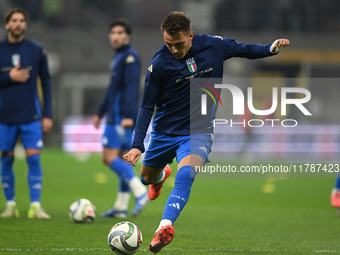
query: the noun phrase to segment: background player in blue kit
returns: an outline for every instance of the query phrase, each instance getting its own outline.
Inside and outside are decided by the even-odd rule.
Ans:
[[[119,177],[119,184],[117,197],[113,207],[101,215],[104,217],[110,217],[123,218],[127,217],[128,204],[131,190],[135,198],[136,205],[132,213],[133,216],[137,216],[142,210],[149,200],[147,196],[147,190],[136,176],[131,165],[121,159],[121,155],[130,149],[132,136],[138,109],[138,96],[140,76],[140,59],[135,49],[130,45],[131,35],[131,25],[126,19],[120,19],[113,22],[109,28],[109,37],[112,47],[117,51],[111,62],[110,70],[111,72],[111,81],[104,98],[97,112],[93,117],[93,124],[98,129],[100,125],[100,120],[106,113],[106,124],[105,131],[102,138],[103,150],[102,156],[103,162],[115,172]]]
[[[30,207],[28,211],[28,218],[47,219],[51,217],[43,211],[41,207],[40,202],[42,183],[42,171],[40,163],[40,153],[43,146],[42,133],[48,133],[53,126],[52,115],[52,108],[51,87],[46,54],[43,48],[35,42],[24,38],[24,33],[26,29],[27,25],[28,16],[25,10],[19,9],[13,9],[5,15],[5,27],[7,31],[7,38],[0,43],[0,66],[1,70],[0,75],[0,139],[1,161],[1,178],[2,186],[7,202],[6,209],[1,215],[2,218],[20,217],[15,200],[15,179],[13,170],[14,154],[14,148],[18,137],[20,137],[25,150],[28,167],[28,180],[30,195]],[[37,85],[37,77],[40,77],[43,94],[43,111],[41,111],[39,104]]]
[[[141,171],[141,178],[143,183],[149,185],[149,195],[154,193],[153,200],[159,195],[162,184],[169,175],[169,171],[163,170],[164,166],[170,162],[176,157],[178,169],[175,179],[175,186],[166,203],[162,219],[153,239],[149,245],[149,250],[154,253],[158,253],[163,247],[171,242],[174,236],[173,224],[188,201],[195,174],[196,167],[204,165],[208,160],[208,156],[210,152],[212,143],[212,126],[211,119],[215,116],[214,112],[196,127],[190,126],[190,118],[193,113],[190,109],[190,78],[193,74],[198,78],[223,78],[223,65],[225,60],[232,57],[243,57],[252,59],[271,56],[290,43],[287,39],[279,39],[268,45],[246,44],[224,37],[201,34],[195,35],[191,30],[190,19],[182,12],[172,12],[162,21],[161,29],[165,43],[154,56],[149,66],[145,82],[145,88],[137,120],[132,148],[123,158],[135,165],[144,150],[143,141],[155,107],[158,107],[153,122],[153,128],[150,144],[146,152]],[[195,133],[190,136],[190,131],[195,127]]]

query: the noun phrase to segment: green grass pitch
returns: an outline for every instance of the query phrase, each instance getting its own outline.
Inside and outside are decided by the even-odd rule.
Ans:
[[[339,234],[340,222],[335,209],[329,205],[329,196],[335,179],[286,179],[208,178],[210,179],[198,178],[194,184],[189,202],[175,225],[175,237],[171,244],[163,249],[160,254],[240,254],[254,255],[273,254],[277,255],[294,254],[340,254]],[[42,200],[42,205],[53,218],[49,221],[27,220],[27,212],[29,201],[26,178],[27,170],[25,160],[17,159],[14,166],[16,178],[16,194],[18,206],[21,214],[19,219],[0,219],[0,254],[113,254],[107,243],[107,235],[111,227],[120,220],[101,218],[99,214],[110,207],[114,201],[117,187],[117,180],[114,174],[101,163],[100,156],[92,156],[86,161],[81,161],[59,150],[45,149],[42,155],[42,162],[44,177]],[[127,220],[135,223],[143,232],[143,243],[138,254],[150,254],[147,247],[160,220],[167,197],[171,190],[174,180],[174,173],[167,182],[160,197],[148,205],[143,214],[136,218],[127,217]],[[67,215],[70,203],[82,197],[90,199],[97,208],[97,219],[91,224],[78,224],[71,222]],[[5,202],[4,195],[0,195],[0,210],[4,210]],[[130,210],[135,202],[131,199]]]

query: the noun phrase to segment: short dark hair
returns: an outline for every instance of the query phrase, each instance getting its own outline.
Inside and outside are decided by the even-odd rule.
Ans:
[[[109,27],[109,32],[113,27],[118,26],[122,26],[127,34],[130,35],[131,35],[132,31],[132,27],[130,22],[127,19],[121,18],[119,19],[118,19],[111,23]]]
[[[172,11],[168,16],[164,18],[161,24],[161,30],[163,34],[165,30],[171,36],[178,34],[179,32],[183,32],[185,34],[189,34],[191,30],[191,22],[189,17],[183,12],[177,11]]]
[[[24,14],[23,15],[24,17],[26,22],[28,22],[28,18],[29,18],[27,11],[21,8],[15,8],[11,9],[9,12],[8,11],[5,15],[4,21],[6,25],[9,22],[13,14],[18,13]]]

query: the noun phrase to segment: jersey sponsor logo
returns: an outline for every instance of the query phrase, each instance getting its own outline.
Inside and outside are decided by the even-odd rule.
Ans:
[[[12,65],[15,66],[20,66],[20,55],[18,54],[13,54],[12,57]]]
[[[190,58],[186,60],[186,63],[188,68],[190,72],[196,72],[197,68],[197,66],[195,62],[194,58]]]
[[[8,66],[10,67],[2,67],[0,70],[0,72],[8,72],[12,70],[13,66]],[[20,69],[24,69],[28,71],[30,71],[34,68],[31,66],[24,66],[26,67],[21,66]]]
[[[127,63],[131,63],[135,62],[135,57],[133,55],[129,55],[126,59],[125,62]]]
[[[176,83],[177,83],[189,80],[198,76],[202,74],[210,72],[214,70],[211,66],[210,68],[203,70],[200,71],[195,73],[188,76],[186,76],[183,78],[176,79]]]
[[[153,64],[152,64],[148,67],[148,71],[152,72],[153,70]]]

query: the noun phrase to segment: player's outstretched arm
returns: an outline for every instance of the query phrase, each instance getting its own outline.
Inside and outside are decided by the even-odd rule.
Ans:
[[[134,166],[141,156],[141,151],[138,149],[134,148],[130,150],[127,154],[123,155],[123,159],[128,162],[132,164]]]
[[[273,53],[277,53],[285,47],[289,45],[290,43],[291,42],[287,39],[278,39],[276,40],[272,43],[270,51]]]

